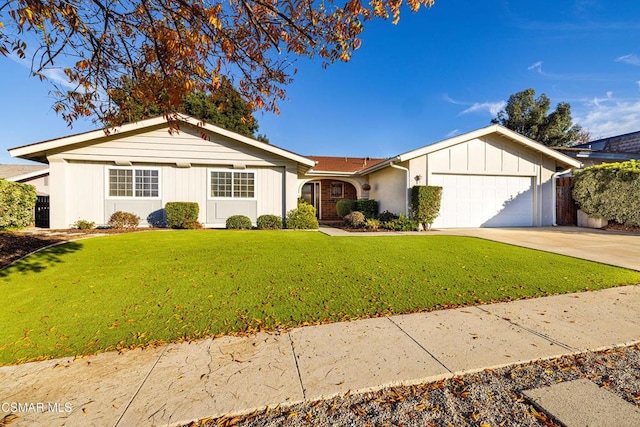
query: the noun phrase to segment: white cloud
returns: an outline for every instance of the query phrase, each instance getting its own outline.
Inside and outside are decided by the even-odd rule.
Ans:
[[[469,103],[458,101],[454,99],[447,94],[446,93],[443,95],[443,99],[447,102],[456,105],[469,105]]]
[[[459,134],[460,132],[458,128],[454,129],[448,133],[447,133],[446,137],[449,138],[453,137]]]
[[[48,68],[40,72],[50,81],[61,86],[72,89],[76,89],[77,85],[69,81],[62,68]],[[28,53],[25,58],[21,58],[16,55],[12,53],[7,56],[10,59],[22,66],[30,70],[31,70],[31,65],[30,61],[26,59],[31,57]]]
[[[460,114],[467,114],[471,113],[487,111],[493,116],[497,115],[499,111],[500,111],[508,104],[504,101],[499,101],[497,102],[493,102],[475,103],[470,107],[461,112]]]
[[[640,130],[640,99],[616,99],[612,92],[607,92],[604,98],[596,97],[585,102],[584,110],[575,114],[574,121],[590,132],[592,139],[596,139],[633,132]]]
[[[544,74],[544,72],[542,70],[542,66],[543,62],[542,61],[538,61],[527,68],[529,70],[533,70],[539,73],[540,74]]]
[[[640,66],[640,57],[634,54],[629,54],[617,58],[616,57],[615,62],[621,62],[632,65],[636,66]]]
[[[465,106],[469,106],[458,115],[487,111],[494,116],[501,110],[506,106],[506,101],[475,103],[463,101],[459,101],[452,98],[446,93],[442,98],[447,102],[456,105]]]

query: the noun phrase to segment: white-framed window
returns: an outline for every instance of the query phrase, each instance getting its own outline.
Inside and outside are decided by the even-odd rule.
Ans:
[[[160,173],[159,168],[139,167],[109,167],[106,171],[106,193],[108,198],[160,198]]]
[[[331,182],[330,187],[330,197],[333,198],[343,198],[344,194],[344,183],[340,182]]]
[[[209,169],[209,199],[256,199],[256,172],[252,170],[244,170],[240,171],[225,169]]]

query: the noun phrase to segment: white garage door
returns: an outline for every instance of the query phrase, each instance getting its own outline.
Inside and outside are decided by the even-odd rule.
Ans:
[[[442,186],[443,190],[440,214],[434,223],[434,227],[448,228],[457,227],[492,227],[533,226],[533,200],[532,177],[469,175],[432,175],[432,185]]]

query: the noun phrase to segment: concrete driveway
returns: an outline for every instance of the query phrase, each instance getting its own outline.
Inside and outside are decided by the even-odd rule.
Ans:
[[[563,227],[501,228],[443,229],[434,232],[442,234],[468,236],[481,238],[514,245],[546,251],[640,271],[640,235],[628,233],[604,231],[577,227]]]

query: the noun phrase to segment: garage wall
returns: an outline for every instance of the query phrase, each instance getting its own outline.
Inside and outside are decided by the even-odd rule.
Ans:
[[[537,175],[540,155],[529,149],[500,136],[489,136],[475,139],[427,154],[428,160],[427,169],[429,174],[438,173],[453,173],[486,174],[521,176],[532,176]]]
[[[551,181],[556,165],[554,160],[499,135],[488,135],[436,150],[410,160],[410,185],[415,185],[414,176],[419,175],[426,177],[418,184],[443,186],[443,204],[440,217],[434,222],[434,227],[472,227],[553,225],[553,186]]]

